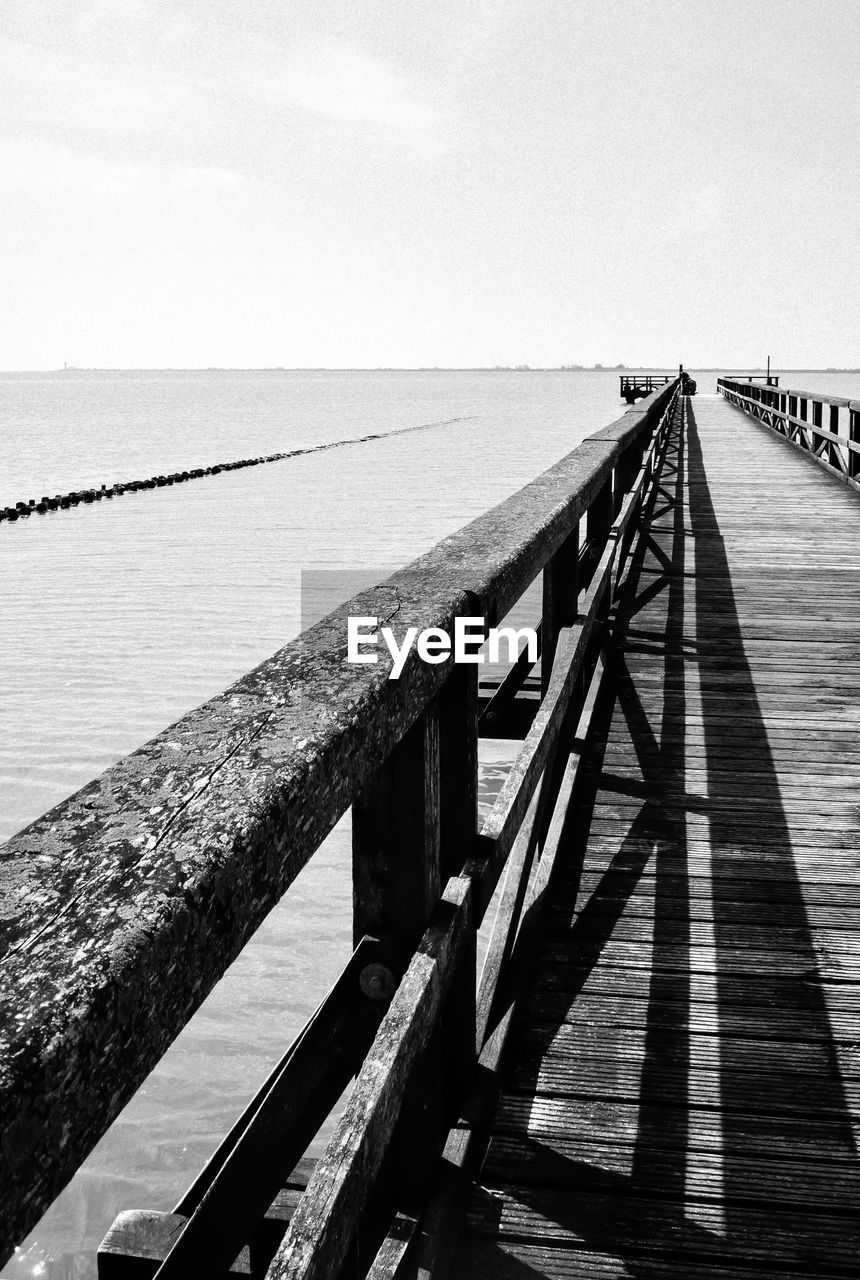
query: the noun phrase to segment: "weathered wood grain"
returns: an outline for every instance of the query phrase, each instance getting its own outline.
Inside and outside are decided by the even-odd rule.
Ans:
[[[681,1205],[645,1195],[573,1194],[569,1191],[545,1187],[529,1196],[521,1188],[477,1194],[469,1212],[469,1225],[473,1233],[501,1239],[592,1248],[634,1258],[658,1254],[672,1258],[682,1274],[695,1274],[712,1260],[721,1263],[736,1261],[749,1267],[756,1262],[779,1267],[812,1268],[812,1274],[852,1275],[860,1242],[860,1229],[850,1218],[822,1212],[802,1214],[793,1209],[735,1206],[731,1211],[732,1235],[725,1234],[726,1211],[722,1205],[687,1197]],[[828,1272],[817,1270],[821,1257],[827,1257]]]
[[[467,878],[450,879],[429,927],[392,1001],[330,1142],[313,1175],[270,1269],[270,1280],[324,1280],[337,1274],[344,1260],[394,1132],[410,1072],[428,1042],[471,928],[473,886]]]
[[[535,1280],[540,1277],[550,1280],[640,1280],[644,1276],[657,1280],[679,1280],[678,1258],[647,1249],[631,1250],[624,1260],[615,1253],[569,1245],[563,1248],[529,1241],[472,1237],[464,1242],[446,1274],[452,1280]],[[706,1271],[700,1264],[696,1268],[696,1275],[706,1275],[708,1280],[763,1280],[761,1267],[722,1266],[709,1259]],[[808,1276],[808,1271],[801,1262],[796,1268],[781,1264],[781,1277]]]
[[[182,1214],[135,1210],[120,1214],[101,1243],[98,1253],[98,1280],[153,1280],[188,1223]],[[301,1198],[307,1179],[290,1179],[290,1185],[279,1192],[227,1270],[223,1265],[210,1273],[230,1276],[263,1277]],[[187,1277],[204,1271],[203,1257],[189,1263],[182,1274]]]

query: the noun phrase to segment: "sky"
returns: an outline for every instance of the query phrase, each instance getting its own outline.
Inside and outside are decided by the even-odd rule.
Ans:
[[[823,367],[860,365],[859,10],[857,0],[383,0],[256,0],[246,7],[225,0],[4,0],[0,22],[0,368],[365,367],[603,364],[717,366]]]

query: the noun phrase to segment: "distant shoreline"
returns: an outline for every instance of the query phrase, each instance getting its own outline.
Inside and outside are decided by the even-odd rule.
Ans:
[[[654,372],[659,373],[674,372],[678,366],[641,365],[637,366],[620,365],[610,366],[601,365],[583,366],[578,365],[540,366],[517,365],[513,366],[429,366],[329,367],[325,366],[219,367],[76,367],[19,370],[11,369],[0,370],[0,376],[11,375],[117,373],[175,374],[269,373],[540,373],[569,373],[596,372],[613,374]],[[772,366],[774,374],[805,372],[836,374],[860,374],[859,367]],[[685,367],[700,372],[714,372],[730,370],[737,373],[763,375],[767,370],[763,367],[745,367],[729,363],[710,366],[688,363]]]

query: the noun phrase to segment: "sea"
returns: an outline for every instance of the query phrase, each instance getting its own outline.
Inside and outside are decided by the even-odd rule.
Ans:
[[[123,756],[279,649],[301,629],[303,572],[337,570],[372,578],[387,574],[512,493],[623,411],[617,371],[66,371],[0,374],[0,508],[34,498],[297,449],[307,451],[284,460],[0,524],[0,841],[4,841]],[[95,1277],[95,1250],[117,1213],[129,1208],[171,1209],[336,977],[350,951],[350,828],[347,814],[0,1275],[3,1279]],[[782,374],[782,385],[860,399],[860,375],[816,372]],[[481,803],[488,806],[510,761],[498,747],[487,747],[481,762]],[[695,372],[701,393],[714,393],[718,371]]]

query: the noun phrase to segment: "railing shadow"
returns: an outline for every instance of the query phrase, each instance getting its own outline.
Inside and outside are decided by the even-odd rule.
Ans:
[[[800,1260],[821,1259],[821,1226],[805,1209],[847,1216],[860,1201],[860,1167],[801,879],[798,874],[788,817],[781,797],[780,781],[746,651],[728,557],[709,489],[695,417],[691,409],[688,428],[688,497],[696,561],[696,632],[707,789],[707,821],[713,900],[713,941],[719,1021],[720,1089],[726,1238],[732,1241],[746,1228],[740,1206],[744,1200],[798,1208],[785,1220],[786,1248]],[[843,1228],[860,1249],[856,1218]]]
[[[564,936],[565,962],[575,974],[555,1003],[559,1017],[540,1030],[545,1048],[562,1035],[595,968],[624,969],[613,939],[645,870],[653,879],[652,937],[641,945],[649,970],[626,970],[624,990],[645,1009],[635,1132],[626,1154],[619,1146],[617,1121],[576,1135],[577,1110],[588,1111],[589,1080],[575,1090],[581,1098],[556,1134],[531,1124],[520,1149],[515,1199],[540,1220],[543,1247],[576,1247],[619,1259],[630,1277],[665,1275],[665,1258],[714,1280],[740,1265],[782,1274],[851,1274],[860,1249],[860,1227],[851,1212],[860,1201],[860,1170],[838,1058],[777,770],[747,654],[729,560],[710,492],[695,415],[688,400],[685,438],[673,438],[652,523],[651,557],[630,568],[627,602],[619,610],[610,695],[597,725],[595,791],[580,808],[568,863],[577,869],[555,897],[568,912],[580,894],[586,824],[609,791],[643,800],[619,848],[592,838],[585,864],[589,895]],[[638,754],[642,783],[615,774],[605,749],[623,719]],[[511,1250],[488,1245],[494,1274],[513,1280],[544,1274]],[[549,1091],[539,1053],[519,1075],[517,1088]],[[630,654],[652,653],[661,681],[642,677],[643,665]],[[482,1207],[485,1220],[495,1212],[492,1198]],[[603,1030],[610,1045],[617,1031]]]

